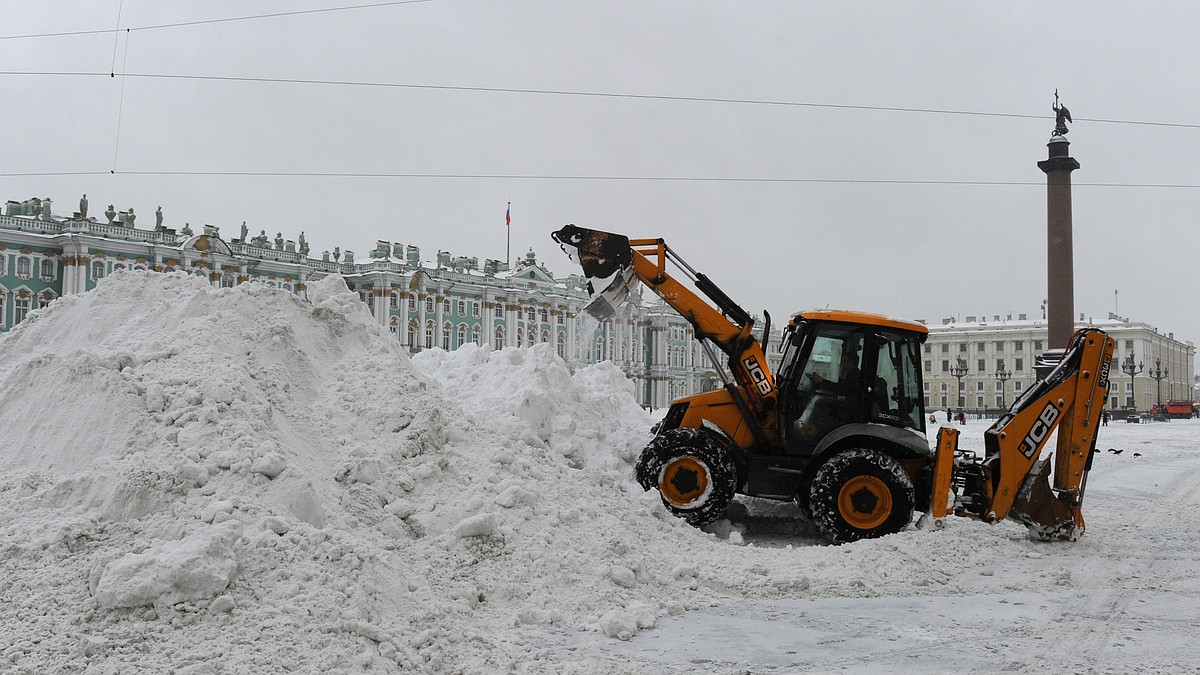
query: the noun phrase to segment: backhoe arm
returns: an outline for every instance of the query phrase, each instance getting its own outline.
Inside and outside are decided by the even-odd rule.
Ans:
[[[1081,508],[1086,479],[1094,452],[1100,413],[1107,395],[1114,340],[1098,329],[1077,330],[1060,364],[1042,381],[1029,389],[985,434],[985,456],[981,463],[970,453],[957,452],[957,431],[944,428],[939,434],[934,463],[933,485],[936,492],[951,484],[957,493],[954,505],[955,513],[994,522],[1013,515],[1024,523],[1042,539],[1074,539],[1086,529]],[[1049,484],[1050,460],[1039,460],[1040,453],[1057,427],[1058,433],[1054,465],[1053,490]],[[946,514],[941,495],[934,494],[932,515],[938,520]]]

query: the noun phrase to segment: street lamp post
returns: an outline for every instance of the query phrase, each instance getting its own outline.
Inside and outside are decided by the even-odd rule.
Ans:
[[[1155,379],[1157,387],[1156,404],[1161,408],[1161,381],[1168,376],[1168,370],[1161,368],[1161,362],[1160,358],[1155,358],[1155,368],[1149,371],[1148,370],[1148,375],[1154,379]]]
[[[968,371],[966,360],[961,357],[957,359],[956,365],[951,367],[950,374],[957,379],[957,392],[958,407],[961,409],[965,404],[962,392],[962,379],[967,375]]]
[[[1135,362],[1132,352],[1129,352],[1121,365],[1121,371],[1127,374],[1131,377],[1131,390],[1127,405],[1131,409],[1135,410],[1134,400],[1135,388],[1135,376],[1144,370],[1144,363],[1139,364]]]
[[[1001,383],[1001,405],[1002,413],[1006,406],[1006,394],[1005,389],[1006,383],[1013,375],[1012,371],[1006,370],[1003,363],[1000,365],[995,374],[996,379]]]

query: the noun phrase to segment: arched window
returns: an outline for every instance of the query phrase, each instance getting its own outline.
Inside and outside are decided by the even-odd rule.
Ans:
[[[532,322],[536,320],[536,310],[531,307],[527,311],[527,321]]]
[[[504,307],[502,303],[497,303],[494,307],[494,318],[504,318]]]
[[[457,338],[456,347],[460,347],[467,343],[467,325],[464,323],[459,323],[457,331]]]
[[[226,273],[221,276],[221,288],[230,288],[234,287],[236,283],[236,279],[233,274]]]
[[[560,358],[566,358],[566,332],[559,332],[557,339],[557,353]]]
[[[451,338],[453,327],[451,323],[447,322],[443,325],[442,336],[442,348],[448,351],[451,350]]]
[[[598,336],[595,340],[594,352],[593,361],[597,363],[604,360],[603,349],[603,338]]]
[[[451,314],[451,301],[448,299],[444,299],[442,305],[443,317],[449,317]]]
[[[398,336],[399,332],[399,321],[397,317],[392,317],[389,322],[389,329],[392,334]]]
[[[416,305],[416,297],[410,294],[407,303],[408,311],[415,312],[417,308]]]
[[[54,259],[50,258],[43,258],[40,263],[40,275],[43,280],[48,281],[53,281],[55,278],[56,267]]]
[[[18,296],[14,298],[14,304],[13,325],[19,323],[25,319],[31,308],[31,298],[28,296]]]
[[[544,323],[549,322],[548,313],[548,309],[541,309],[539,315],[540,313],[540,321]]]
[[[92,261],[91,268],[91,275],[94,282],[104,277],[105,269],[105,265],[103,261]]]
[[[51,291],[47,290],[42,293],[38,298],[38,308],[44,308],[50,304],[54,300],[56,296]]]
[[[425,314],[428,316],[434,314],[434,301],[433,297],[427,297],[425,301]]]
[[[480,302],[472,302],[472,318],[480,318],[481,314]]]
[[[397,291],[392,291],[390,294],[390,310],[399,310],[399,295]]]
[[[463,317],[467,317],[466,304],[466,300],[457,300],[457,310],[458,316]]]
[[[407,345],[411,347],[416,346],[417,342],[417,325],[415,321],[409,323],[407,329]]]
[[[537,336],[535,328],[531,327],[527,328],[528,332],[528,343],[530,347],[537,343]]]
[[[472,327],[472,341],[476,344],[482,346],[481,327],[477,325]]]
[[[171,273],[176,271],[176,268],[173,266],[165,266],[163,270],[163,273]]]
[[[549,331],[542,331],[540,342],[545,343],[550,343],[550,335]]]
[[[117,262],[113,264],[113,271],[122,270],[126,269],[126,264],[121,262]]]
[[[432,348],[434,339],[434,323],[431,321],[427,321],[425,326],[424,337],[424,344],[426,348]]]
[[[16,263],[16,277],[23,279],[29,279],[32,275],[32,261],[30,257],[26,256],[18,256]]]
[[[494,337],[494,350],[500,350],[504,348],[504,329],[501,325],[495,328]]]

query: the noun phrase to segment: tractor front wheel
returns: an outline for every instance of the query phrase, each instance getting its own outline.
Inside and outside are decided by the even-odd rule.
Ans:
[[[636,468],[637,479],[644,489],[658,489],[665,507],[675,515],[698,527],[722,518],[733,499],[737,486],[737,470],[732,458],[722,444],[709,434],[697,429],[675,429],[664,432],[655,438],[642,453]]]
[[[911,523],[914,509],[914,487],[909,476],[895,459],[881,452],[870,449],[853,449],[837,454],[820,467],[812,483],[810,504],[813,520],[822,534],[837,544],[865,538],[879,537],[901,531]]]

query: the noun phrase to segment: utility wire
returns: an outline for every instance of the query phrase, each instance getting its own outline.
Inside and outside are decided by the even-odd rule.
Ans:
[[[1052,116],[1009,113],[906,107],[802,102],[780,100],[638,94],[568,90],[443,85],[292,78],[253,77],[151,73],[123,73],[124,77],[149,79],[334,86],[376,88],[387,88],[494,93],[526,94],[683,102],[696,102],[788,107],[801,107],[892,112],[1046,120]],[[1114,124],[1200,129],[1200,124],[1193,124],[1078,117],[1075,121]],[[19,76],[101,77],[108,74],[85,71],[24,71],[2,70],[0,76]]]
[[[123,31],[142,31],[186,27],[198,25],[312,14],[344,11],[401,5],[431,2],[436,0],[394,0],[387,2],[341,7],[325,8],[235,17],[212,19],[134,27],[77,31],[1,36],[0,40],[7,40],[92,35],[112,33]]]
[[[534,174],[440,173],[405,172],[401,173],[379,172],[285,172],[263,171],[157,171],[125,170],[121,171],[77,171],[0,173],[0,177],[88,176],[110,174],[132,176],[205,176],[210,177],[359,178],[440,179],[521,180],[660,182],[708,182],[733,183],[914,185],[987,186],[1022,186],[1045,187],[1045,181],[928,180],[906,179],[855,179],[675,176],[562,175]],[[1074,187],[1198,189],[1200,184],[1134,183],[1101,182],[1075,182]]]

